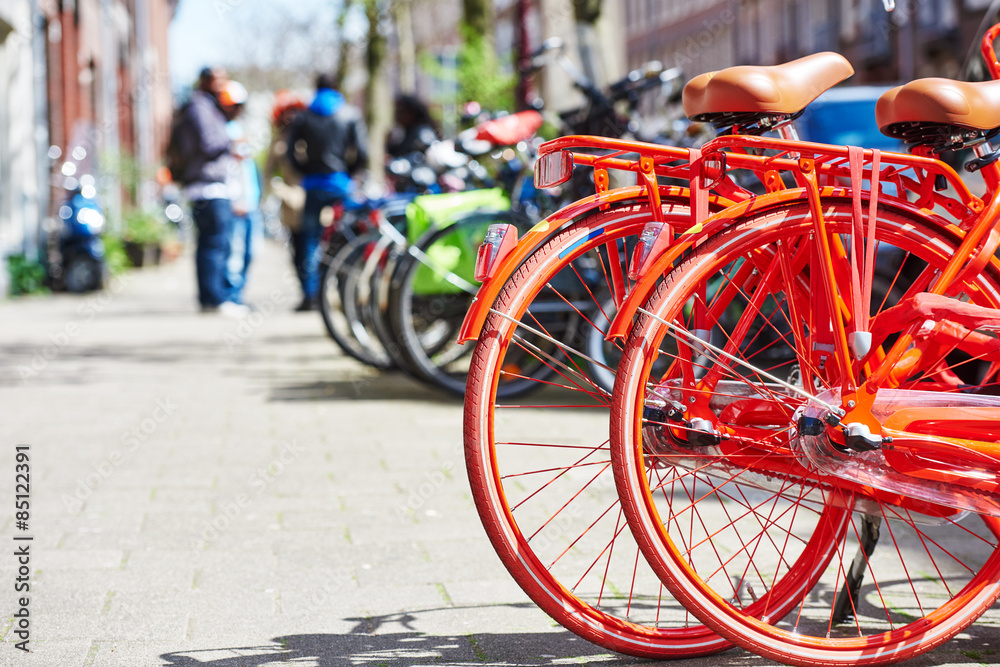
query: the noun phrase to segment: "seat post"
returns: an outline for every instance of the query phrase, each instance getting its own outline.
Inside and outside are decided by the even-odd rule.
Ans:
[[[981,158],[991,154],[993,151],[992,147],[989,141],[984,141],[980,143],[973,146],[972,147],[974,153],[977,157]]]
[[[783,139],[791,141],[799,141],[798,133],[792,122],[789,122],[777,128],[780,136]]]

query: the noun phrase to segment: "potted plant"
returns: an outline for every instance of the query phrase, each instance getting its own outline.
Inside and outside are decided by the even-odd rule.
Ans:
[[[134,267],[140,267],[159,263],[161,253],[160,244],[166,235],[165,225],[154,214],[136,209],[128,213],[124,218],[124,226],[122,236],[125,251]]]

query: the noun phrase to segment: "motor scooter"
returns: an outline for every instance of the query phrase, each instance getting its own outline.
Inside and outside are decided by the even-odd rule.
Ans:
[[[67,199],[57,212],[64,224],[59,243],[63,280],[66,290],[73,293],[87,292],[103,288],[106,282],[108,269],[105,259],[105,247],[100,235],[104,231],[106,223],[105,217],[98,201],[94,178],[85,174],[77,178],[66,178]]]

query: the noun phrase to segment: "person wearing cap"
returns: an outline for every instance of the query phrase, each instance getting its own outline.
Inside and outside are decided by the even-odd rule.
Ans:
[[[242,304],[242,293],[246,283],[248,271],[258,240],[262,233],[259,206],[261,194],[258,171],[243,127],[239,120],[248,99],[247,89],[238,82],[229,80],[219,95],[219,102],[228,120],[227,131],[233,143],[233,155],[235,159],[231,162],[228,182],[230,199],[232,203],[233,223],[230,241],[230,253],[226,266],[226,277],[231,290],[228,300],[237,304]]]
[[[233,221],[231,197],[227,180],[232,159],[231,151],[232,143],[226,127],[227,121],[219,101],[228,79],[225,71],[219,68],[204,68],[200,74],[198,84],[189,101],[182,110],[181,121],[188,124],[194,141],[183,178],[184,192],[191,204],[193,217],[198,233],[195,261],[198,286],[198,299],[203,312],[219,312],[226,315],[243,316],[249,311],[245,307],[231,301],[231,288],[226,277],[226,264],[229,258]]]
[[[332,75],[322,74],[316,78],[317,92],[310,106],[294,119],[289,128],[287,155],[290,162],[303,177],[302,183],[306,196],[299,233],[293,235],[294,262],[303,291],[303,300],[296,310],[301,311],[315,310],[318,306],[320,252],[319,248],[322,232],[321,213],[323,209],[345,199],[353,191],[352,174],[367,166],[367,142],[366,129],[359,110],[347,104],[342,94],[336,90]]]

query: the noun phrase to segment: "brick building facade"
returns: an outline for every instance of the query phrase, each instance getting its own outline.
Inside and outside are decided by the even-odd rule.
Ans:
[[[625,0],[625,36],[628,64],[633,67],[648,59],[659,59],[670,65],[680,65],[687,77],[737,64],[775,64],[823,50],[839,51],[851,61],[857,73],[850,81],[855,84],[892,83],[930,76],[965,78],[960,69],[970,48],[974,51],[973,62],[979,57],[976,33],[990,0],[923,0],[914,3],[896,2],[896,11],[887,14],[881,0]]]
[[[109,222],[116,224],[123,205],[148,205],[154,197],[150,180],[167,138],[172,107],[167,58],[167,29],[178,0],[6,0],[0,6],[0,71],[4,85],[10,82],[11,90],[0,90],[0,258],[21,253],[36,259],[46,219],[63,194],[58,170],[62,159],[81,147],[103,177],[102,202],[107,207]],[[137,181],[121,178],[127,172],[141,175]]]

